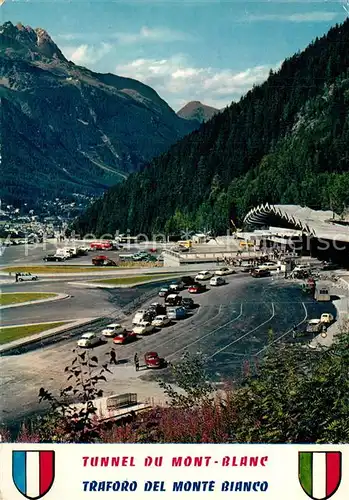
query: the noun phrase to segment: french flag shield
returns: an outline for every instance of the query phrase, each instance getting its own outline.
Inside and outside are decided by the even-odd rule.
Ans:
[[[12,451],[12,473],[13,481],[18,491],[26,498],[32,500],[36,500],[40,499],[46,495],[53,485],[55,473],[55,451],[21,451]]]

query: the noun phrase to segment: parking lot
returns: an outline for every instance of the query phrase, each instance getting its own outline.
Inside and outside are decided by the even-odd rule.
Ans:
[[[311,299],[302,295],[298,286],[287,283],[280,279],[270,278],[254,279],[243,274],[228,276],[228,284],[218,287],[212,287],[209,291],[194,297],[199,306],[188,318],[177,321],[172,325],[161,329],[131,344],[115,346],[119,362],[118,366],[112,366],[105,389],[107,394],[112,394],[133,391],[138,393],[141,398],[161,398],[161,392],[154,379],[160,375],[166,377],[167,370],[155,371],[141,369],[139,373],[134,370],[133,361],[134,353],[138,353],[142,364],[143,355],[149,350],[156,351],[168,361],[177,361],[186,350],[193,353],[201,353],[206,357],[208,370],[216,380],[231,378],[240,375],[244,361],[262,353],[270,337],[268,330],[272,329],[274,341],[289,339],[294,325],[325,312],[334,312],[332,304],[320,305]],[[64,385],[64,369],[69,363],[73,355],[72,351],[76,346],[76,338],[64,338],[60,342],[17,355],[3,357],[0,362],[3,376],[2,385],[3,419],[26,414],[38,408],[37,401],[38,391],[42,386],[52,390],[57,390]],[[128,290],[97,290],[100,295],[108,294],[108,303],[114,304],[115,315],[110,315],[111,322],[116,320],[120,312],[120,308],[129,301]],[[104,362],[113,344],[109,341],[90,350],[98,357],[100,362]],[[126,327],[131,327],[132,314],[123,321]],[[148,299],[148,303],[159,300],[155,297]],[[187,290],[181,295],[189,296]],[[144,287],[137,287],[138,291]]]

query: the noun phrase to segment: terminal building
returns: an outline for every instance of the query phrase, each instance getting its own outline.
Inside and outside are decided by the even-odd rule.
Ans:
[[[238,231],[231,235],[217,237],[206,243],[193,241],[193,243],[187,252],[179,252],[175,250],[164,250],[164,266],[180,266],[188,264],[213,263],[226,258],[236,257],[238,251],[243,250],[245,255],[255,255],[262,251],[273,249],[283,250],[294,255],[315,257],[325,261],[332,261],[345,267],[349,267],[349,221],[345,221],[331,211],[320,211],[295,205],[274,205],[264,204],[251,209],[244,218],[244,231]]]
[[[345,266],[349,266],[349,221],[345,221],[331,211],[320,211],[295,205],[274,205],[264,204],[256,207],[249,211],[244,219],[244,226],[254,229],[260,228],[251,234],[263,233],[268,246],[278,245],[285,248],[293,249],[299,254],[312,256],[324,260],[331,260]]]

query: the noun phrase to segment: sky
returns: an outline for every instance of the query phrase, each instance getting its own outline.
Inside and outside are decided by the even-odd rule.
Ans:
[[[263,82],[268,76],[270,69],[277,69],[284,59],[303,49],[316,37],[325,34],[332,25],[343,22],[349,12],[349,0],[298,1],[290,0],[189,0],[114,0],[89,2],[85,0],[0,0],[0,22],[10,21],[45,29],[60,48],[66,57],[76,63],[98,72],[109,72],[136,79],[154,88],[176,112],[189,101],[197,100],[220,109],[237,100],[255,84]]]

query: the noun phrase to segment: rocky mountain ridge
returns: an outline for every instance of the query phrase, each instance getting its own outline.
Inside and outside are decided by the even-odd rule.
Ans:
[[[169,146],[198,126],[197,123],[180,118],[152,88],[135,80],[111,74],[100,74],[75,64],[67,59],[45,30],[7,22],[0,27],[0,91],[2,122],[2,158],[3,182],[0,195],[4,200],[17,205],[29,201],[74,193],[97,194],[126,177],[130,173],[138,170],[155,156],[167,150]]]
[[[200,123],[206,122],[212,118],[216,114],[221,111],[219,109],[203,104],[199,101],[190,101],[177,112],[177,116],[190,120],[196,120]]]

